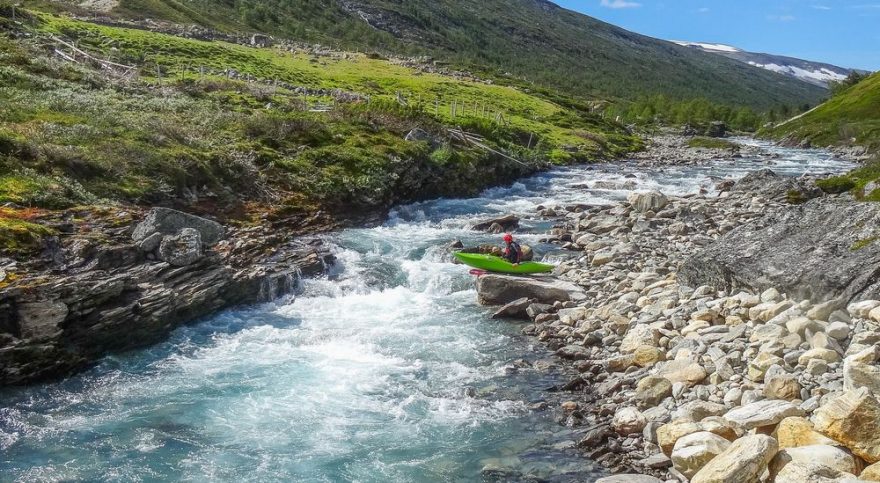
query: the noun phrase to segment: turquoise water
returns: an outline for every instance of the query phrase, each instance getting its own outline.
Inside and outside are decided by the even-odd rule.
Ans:
[[[538,204],[605,203],[625,197],[628,190],[588,190],[582,186],[598,180],[635,183],[636,188],[683,194],[714,186],[713,176],[735,176],[768,163],[765,159],[718,163],[710,167],[641,171],[630,165],[573,168],[550,172],[468,199],[434,201],[405,206],[392,212],[383,227],[348,230],[328,236],[339,260],[330,277],[304,281],[299,294],[269,304],[233,310],[175,331],[167,342],[142,350],[106,358],[91,370],[65,381],[0,392],[0,481],[145,481],[168,480],[219,481],[480,481],[494,478],[483,469],[502,468],[502,481],[588,481],[601,473],[569,446],[573,430],[555,424],[551,411],[530,411],[528,406],[545,398],[545,389],[565,379],[561,374],[533,369],[531,363],[551,356],[519,333],[520,325],[489,319],[490,310],[477,305],[468,268],[450,263],[444,246],[456,238],[468,244],[498,242],[497,237],[470,232],[467,228],[474,220],[489,214],[516,212],[530,215]],[[850,167],[819,151],[777,150],[782,157],[768,167],[791,174],[838,171]],[[537,243],[538,233],[522,235],[550,260],[565,256]],[[525,231],[543,231],[548,223],[527,219]]]

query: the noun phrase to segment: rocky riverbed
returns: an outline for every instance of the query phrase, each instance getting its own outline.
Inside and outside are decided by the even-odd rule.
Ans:
[[[499,315],[530,320],[523,332],[549,346],[571,371],[571,379],[551,401],[560,423],[576,429],[584,454],[620,475],[602,479],[605,483],[669,481],[716,482],[774,481],[783,482],[880,481],[880,303],[876,277],[880,266],[880,249],[875,242],[880,209],[844,196],[822,196],[810,177],[784,178],[765,170],[750,174],[738,182],[721,182],[718,192],[671,197],[658,192],[634,193],[627,201],[605,206],[545,206],[539,213],[556,223],[547,240],[562,246],[573,255],[557,269],[558,278],[573,285],[563,297],[548,291],[545,282],[536,282],[533,292],[516,281],[518,298],[499,311]],[[496,300],[501,283],[477,283],[482,300]],[[669,143],[663,141],[660,152],[643,156],[655,164],[669,157]],[[683,163],[707,162],[688,158]]]

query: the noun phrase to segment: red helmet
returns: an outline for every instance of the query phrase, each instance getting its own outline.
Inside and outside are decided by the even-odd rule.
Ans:
[[[512,242],[513,240],[513,236],[510,234],[508,233],[503,236],[503,240],[508,243]]]

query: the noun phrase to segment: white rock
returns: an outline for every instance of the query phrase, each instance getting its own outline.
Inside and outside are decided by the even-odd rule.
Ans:
[[[825,465],[811,462],[790,462],[775,476],[774,483],[856,483],[861,482],[853,474],[841,472]]]
[[[797,317],[786,322],[786,327],[790,333],[795,333],[803,337],[804,337],[807,330],[811,331],[813,333],[824,331],[825,327],[824,323],[818,321],[812,320],[807,317]]]
[[[813,348],[802,354],[798,359],[798,364],[805,367],[811,359],[820,359],[829,363],[839,362],[841,359],[840,355],[835,351],[829,349],[819,348]]]
[[[730,422],[738,424],[746,430],[750,430],[755,428],[773,425],[778,423],[787,417],[794,416],[803,416],[804,412],[799,408],[789,401],[779,400],[762,400],[734,409],[726,413],[723,417]]]
[[[849,325],[845,323],[841,322],[833,322],[828,325],[826,330],[826,334],[831,337],[839,341],[845,340],[849,337],[851,329]]]
[[[699,422],[707,417],[714,416],[721,416],[727,412],[726,407],[720,404],[699,400],[695,400],[684,404],[674,411],[672,417],[673,420],[682,420]]]
[[[840,299],[833,300],[818,304],[809,309],[806,314],[809,318],[822,321],[827,321],[832,313],[843,305]]]
[[[652,211],[656,212],[665,207],[668,203],[667,197],[658,191],[651,191],[653,192],[641,193],[633,193],[629,195],[627,201],[632,205],[635,210],[643,213],[645,212]]]
[[[861,464],[852,453],[839,447],[828,445],[810,445],[806,446],[786,448],[779,451],[769,465],[770,474],[774,475],[779,473],[786,465],[792,462],[802,463],[818,463],[842,472],[853,474],[858,474],[861,470]]]
[[[848,359],[843,364],[844,390],[853,390],[862,387],[866,387],[876,395],[880,395],[880,367]]]
[[[659,332],[648,325],[640,324],[631,328],[624,337],[619,349],[623,353],[633,353],[639,346],[649,346],[656,347],[660,337]]]
[[[623,435],[627,435],[641,432],[647,424],[647,420],[643,414],[635,408],[631,407],[625,407],[616,412],[612,420],[612,426],[617,433]]]
[[[693,477],[701,468],[718,455],[725,451],[731,444],[729,440],[710,432],[702,431],[687,435],[677,440],[672,451],[671,458],[675,469],[689,478]]]
[[[868,300],[864,301],[853,303],[847,306],[847,310],[850,315],[854,317],[867,318],[870,312],[877,307],[880,306],[880,301],[876,300]]]
[[[757,482],[766,469],[768,464],[777,451],[778,445],[775,439],[769,436],[760,434],[746,436],[736,440],[722,453],[708,463],[691,479],[691,483],[726,483]]]
[[[772,287],[761,293],[760,298],[762,302],[776,302],[780,300],[781,296],[778,290]]]

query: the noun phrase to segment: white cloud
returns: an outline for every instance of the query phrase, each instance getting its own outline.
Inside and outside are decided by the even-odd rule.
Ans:
[[[812,8],[816,10],[821,10],[825,11],[832,10],[832,8],[828,6],[824,5],[813,5]]]
[[[601,6],[603,7],[615,9],[633,8],[637,8],[642,6],[642,4],[636,2],[625,0],[601,0]]]
[[[706,13],[710,12],[710,8],[707,7],[703,7],[696,10],[700,13]]]
[[[795,21],[796,17],[792,15],[787,14],[785,15],[769,15],[767,18],[770,20],[782,22],[790,22]]]

